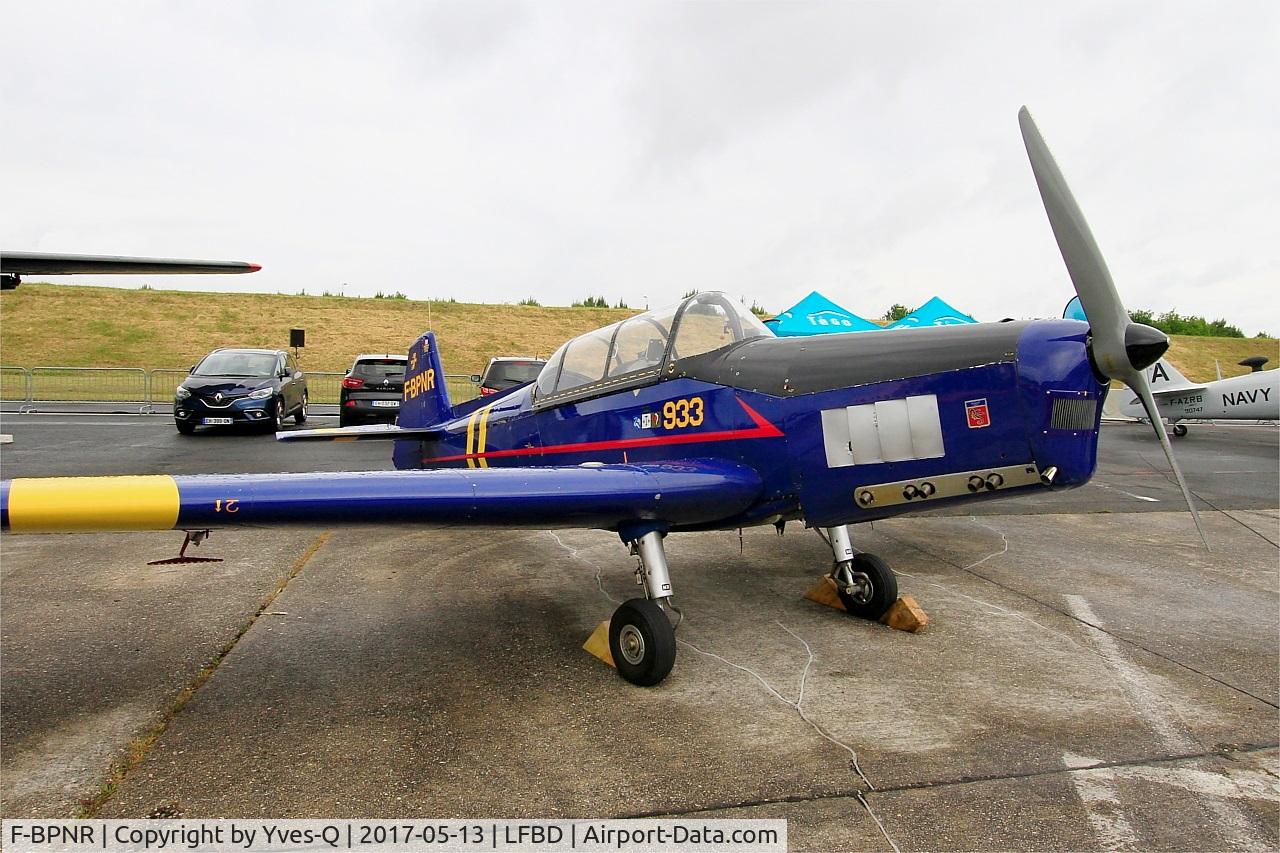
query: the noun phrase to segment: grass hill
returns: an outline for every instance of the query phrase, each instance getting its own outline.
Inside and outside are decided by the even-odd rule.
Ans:
[[[291,327],[305,328],[307,344],[301,360],[306,370],[344,372],[358,352],[403,352],[429,325],[435,329],[447,373],[476,374],[493,355],[550,355],[563,340],[637,313],[627,309],[546,307],[324,296],[186,292],[25,283],[0,297],[0,362],[7,366],[187,368],[215,346],[287,346]],[[1216,379],[1214,360],[1220,362],[1224,377],[1248,372],[1236,363],[1246,356],[1264,355],[1280,366],[1280,343],[1275,339],[1174,336],[1168,358],[1193,381]]]
[[[305,370],[345,372],[359,352],[403,352],[429,325],[436,331],[445,371],[458,374],[478,373],[493,355],[550,355],[565,339],[637,313],[631,310],[495,305],[369,298],[185,292],[24,283],[0,298],[0,360],[6,366],[33,366],[186,368],[217,346],[287,347],[290,328],[304,328],[307,336],[301,359]]]

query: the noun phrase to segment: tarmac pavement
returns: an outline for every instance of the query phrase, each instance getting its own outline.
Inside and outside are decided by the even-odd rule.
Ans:
[[[622,598],[639,594],[629,578],[634,562],[614,535],[588,531],[338,530],[317,546],[322,530],[218,533],[195,553],[229,558],[211,566],[147,568],[141,563],[177,552],[177,534],[5,537],[1,543],[0,809],[5,817],[67,815],[100,790],[110,763],[209,674],[153,742],[97,812],[102,817],[139,817],[165,807],[184,817],[600,817],[654,815],[788,818],[792,849],[828,850],[969,849],[1274,849],[1280,842],[1277,660],[1280,653],[1280,504],[1244,475],[1213,486],[1217,503],[1244,507],[1204,514],[1214,552],[1201,551],[1188,514],[1097,489],[1099,513],[992,503],[1007,514],[899,519],[855,528],[855,545],[884,557],[933,621],[916,636],[854,619],[801,598],[831,559],[818,537],[793,525],[782,538],[767,529],[725,533],[672,535],[667,542],[677,600],[686,615],[676,669],[657,689],[632,688],[579,646]],[[1212,437],[1200,441],[1207,457],[1228,455]],[[1264,440],[1246,464],[1268,465]],[[263,600],[292,576],[264,611]]]

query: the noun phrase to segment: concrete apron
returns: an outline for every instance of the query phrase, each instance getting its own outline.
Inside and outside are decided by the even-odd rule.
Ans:
[[[813,533],[747,530],[741,555],[736,533],[668,537],[676,599],[686,614],[675,672],[656,689],[632,688],[580,649],[581,642],[620,600],[640,594],[629,582],[633,562],[613,535],[587,532],[337,531],[249,630],[101,809],[101,816],[139,816],[167,807],[184,816],[617,816],[686,813],[788,817],[795,849],[1022,848],[1274,846],[1277,842],[1276,661],[1280,592],[1275,547],[1250,528],[1275,530],[1276,512],[1259,512],[1242,522],[1217,513],[1206,516],[1216,552],[1198,552],[1186,514],[1012,516],[899,520],[855,529],[855,546],[885,558],[933,620],[925,632],[910,634],[854,619],[801,598],[831,557]],[[257,564],[258,581],[191,571],[159,597],[145,593],[154,570],[137,566],[160,540],[91,536],[6,540],[4,574],[5,816],[66,814],[138,728],[243,620],[315,536],[223,533],[216,556],[255,555],[269,541],[280,550]],[[43,590],[41,607],[10,601],[13,589]],[[131,590],[117,602],[105,594],[113,583]],[[88,629],[79,613],[102,613]]]

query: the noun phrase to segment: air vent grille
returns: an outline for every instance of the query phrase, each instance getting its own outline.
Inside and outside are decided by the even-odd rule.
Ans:
[[[1069,397],[1058,397],[1053,400],[1051,419],[1051,428],[1057,430],[1082,431],[1092,430],[1096,419],[1097,402],[1096,398]]]

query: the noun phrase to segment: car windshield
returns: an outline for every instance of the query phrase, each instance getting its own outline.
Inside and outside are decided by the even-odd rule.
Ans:
[[[251,352],[228,350],[211,353],[202,360],[193,372],[194,376],[217,376],[267,378],[275,375],[278,358],[274,353]]]
[[[524,360],[522,361],[506,361],[496,362],[491,365],[485,377],[485,384],[493,387],[492,383],[498,382],[510,385],[517,385],[532,381],[537,378],[545,363],[537,360]]]
[[[624,382],[630,385],[643,380],[656,381],[664,359],[680,359],[711,352],[741,341],[774,335],[751,312],[723,293],[709,292],[692,296],[674,305],[640,314],[625,321],[581,335],[562,346],[538,376],[538,393],[541,398],[582,388],[581,394],[597,388],[608,388]]]
[[[384,378],[401,378],[405,375],[406,363],[404,359],[364,359],[355,363],[352,374],[363,378],[380,380]]]

